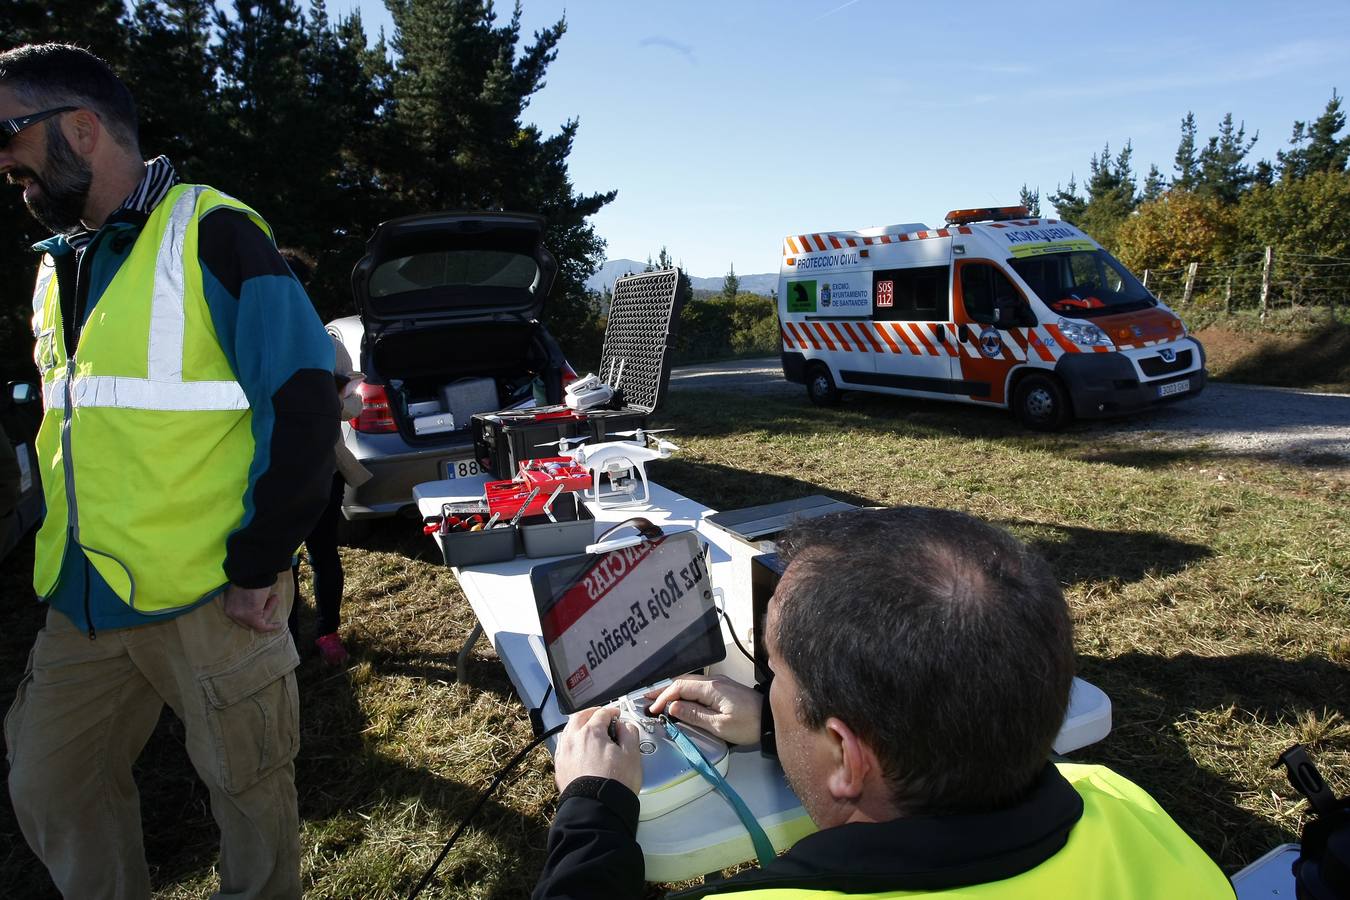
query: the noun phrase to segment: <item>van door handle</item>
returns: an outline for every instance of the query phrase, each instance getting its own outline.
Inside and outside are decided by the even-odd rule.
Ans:
[[[970,340],[970,333],[967,325],[963,323],[958,325],[957,333],[958,341],[964,343]]]

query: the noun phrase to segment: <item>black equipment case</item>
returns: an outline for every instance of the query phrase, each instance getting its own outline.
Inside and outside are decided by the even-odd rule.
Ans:
[[[472,421],[475,455],[481,465],[498,478],[513,478],[521,460],[559,455],[559,445],[540,446],[563,438],[587,436],[590,443],[604,442],[619,432],[646,427],[647,417],[660,406],[670,377],[670,357],[680,310],[688,290],[682,270],[674,268],[629,276],[616,280],[610,305],[598,376],[614,390],[614,399],[603,407],[578,412],[565,407],[547,407],[474,415]]]

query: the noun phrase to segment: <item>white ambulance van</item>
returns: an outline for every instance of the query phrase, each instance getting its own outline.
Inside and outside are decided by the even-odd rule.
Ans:
[[[834,404],[843,390],[869,391],[1011,408],[1023,424],[1038,431],[1058,429],[1073,418],[1111,416],[1199,394],[1207,381],[1204,349],[1179,319],[1102,247],[1076,227],[1051,219],[1030,219],[1024,207],[953,210],[944,228],[932,229],[920,223],[853,231],[790,235],[784,241],[778,292],[783,371],[787,380],[805,385],[812,402]]]

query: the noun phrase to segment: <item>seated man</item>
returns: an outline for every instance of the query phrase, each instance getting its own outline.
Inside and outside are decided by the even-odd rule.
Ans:
[[[1011,535],[962,513],[922,508],[854,511],[816,520],[794,530],[781,544],[788,565],[769,607],[765,636],[773,677],[767,705],[784,774],[819,829],[769,864],[679,896],[804,897],[813,893],[1028,898],[1233,898],[1232,887],[1217,867],[1140,788],[1101,766],[1048,763],[1052,742],[1064,720],[1074,668],[1070,614],[1050,567]],[[535,898],[637,898],[643,892],[643,858],[635,836],[642,771],[635,728],[620,722],[615,743],[606,732],[617,711],[604,707],[577,713],[561,736],[554,761],[561,799]],[[760,695],[726,678],[677,678],[650,707],[739,743],[752,743],[761,735]]]

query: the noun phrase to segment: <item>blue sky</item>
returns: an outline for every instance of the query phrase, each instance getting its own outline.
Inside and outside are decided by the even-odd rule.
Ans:
[[[922,221],[934,226],[953,207],[1014,203],[1024,181],[1047,196],[1076,172],[1081,185],[1092,154],[1132,139],[1140,182],[1152,161],[1170,176],[1182,116],[1193,110],[1203,139],[1229,110],[1260,136],[1252,158],[1269,158],[1286,146],[1294,120],[1320,115],[1333,88],[1350,92],[1350,3],[1169,2],[1053,3],[1022,2],[902,3],[885,0],[670,2],[523,0],[527,34],[566,15],[568,27],[543,91],[535,96],[525,116],[550,134],[569,117],[581,120],[569,171],[581,192],[618,189],[618,199],[593,219],[611,258],[646,259],[664,245],[695,276],[776,272],[784,234]],[[329,0],[333,15],[360,7],[369,34],[393,25],[380,0]],[[499,16],[510,17],[510,2],[498,4]]]

